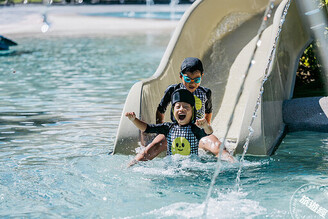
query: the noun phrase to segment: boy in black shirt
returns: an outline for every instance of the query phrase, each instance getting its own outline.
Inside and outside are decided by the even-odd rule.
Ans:
[[[173,123],[152,124],[148,124],[136,118],[135,112],[127,112],[125,115],[142,131],[149,133],[153,133],[162,134],[166,137],[167,143],[167,155],[172,155],[176,154],[185,155],[191,155],[193,154],[198,155],[199,141],[204,137],[213,133],[213,129],[208,123],[205,118],[200,119],[196,121],[196,114],[195,99],[193,95],[186,89],[178,89],[172,93],[172,108],[171,119]],[[224,159],[228,160],[232,162],[234,159],[230,156],[228,152],[223,150]],[[130,166],[138,162],[138,154],[136,158],[130,164]],[[144,156],[141,153],[140,156]]]

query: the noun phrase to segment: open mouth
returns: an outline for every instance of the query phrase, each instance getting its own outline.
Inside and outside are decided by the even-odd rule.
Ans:
[[[186,115],[178,115],[179,120],[184,120],[186,117]]]
[[[190,88],[191,90],[195,88],[194,86],[189,86],[189,90]]]

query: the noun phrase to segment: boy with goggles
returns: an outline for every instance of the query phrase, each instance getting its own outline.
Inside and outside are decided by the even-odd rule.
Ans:
[[[203,74],[204,69],[202,63],[198,58],[192,57],[185,58],[181,65],[181,70],[179,74],[182,83],[170,85],[165,91],[164,95],[159,104],[156,113],[156,123],[159,124],[164,123],[164,116],[166,109],[168,105],[171,101],[172,95],[176,90],[181,89],[185,89],[192,93],[195,99],[196,119],[197,120],[205,118],[205,119],[210,126],[212,115],[212,103],[211,90],[207,88],[200,86]],[[147,145],[144,151],[136,155],[136,156],[132,165],[139,161],[144,161],[151,160],[155,157],[162,152],[167,150],[167,141],[165,135],[159,133],[149,145]],[[219,152],[221,143],[216,136],[212,135],[201,138],[199,144],[199,148],[201,148],[212,153],[217,156]]]

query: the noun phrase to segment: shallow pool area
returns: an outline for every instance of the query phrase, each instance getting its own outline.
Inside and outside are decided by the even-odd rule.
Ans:
[[[131,168],[127,168],[127,163],[134,157],[121,155],[108,155],[113,146],[124,102],[131,86],[137,81],[151,76],[158,66],[171,35],[146,34],[129,36],[68,37],[18,37],[13,39],[20,44],[9,54],[0,56],[0,99],[0,217],[27,218],[202,218],[204,203],[216,165],[216,159],[209,155],[203,154],[199,158],[185,159],[178,157],[157,158],[152,161],[139,164]],[[247,157],[242,169],[240,191],[236,190],[236,178],[239,164],[223,163],[222,170],[217,179],[208,207],[207,218],[291,218],[290,203],[294,192],[304,184],[312,183],[328,185],[328,134],[316,132],[296,132],[287,134],[274,156],[268,157]],[[321,202],[321,206],[328,209],[327,202]]]

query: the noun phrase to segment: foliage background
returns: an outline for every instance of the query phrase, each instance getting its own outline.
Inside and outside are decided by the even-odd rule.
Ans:
[[[325,73],[320,62],[318,49],[328,49],[326,48],[321,48],[320,43],[314,40],[305,50],[299,61],[299,66],[297,71],[296,80],[295,84],[294,97],[321,96],[328,96],[327,90],[326,77],[327,73]],[[318,7],[319,7],[323,10],[327,11],[328,0],[322,0]],[[328,26],[323,31],[326,40],[328,40]]]

